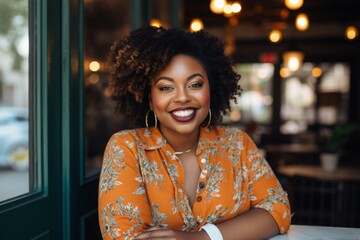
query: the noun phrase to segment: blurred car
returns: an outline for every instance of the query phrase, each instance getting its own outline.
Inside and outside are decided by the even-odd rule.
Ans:
[[[0,107],[0,167],[10,167],[16,170],[23,170],[28,169],[29,163],[29,134],[28,111],[26,108],[10,107]]]

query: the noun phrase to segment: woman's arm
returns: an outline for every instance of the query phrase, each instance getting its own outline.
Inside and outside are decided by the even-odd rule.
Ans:
[[[290,204],[287,195],[270,166],[251,139],[247,134],[243,133],[243,149],[241,153],[241,162],[245,163],[241,166],[248,175],[245,181],[247,185],[250,202],[250,210],[228,221],[219,224],[218,226],[225,239],[266,239],[279,233],[283,234],[287,232],[290,226],[291,217],[290,208]]]
[[[238,240],[245,239],[243,240],[260,239],[268,239],[275,235],[279,232],[278,226],[272,216],[266,211],[262,209],[254,208],[245,213],[238,216],[234,218],[221,223],[217,225],[222,235],[224,240]],[[177,240],[210,240],[209,235],[205,231],[193,232],[182,232],[169,229],[162,229],[158,227],[154,227],[134,238],[136,240],[143,240],[148,239],[155,240],[159,239],[164,240],[170,239]]]
[[[148,203],[147,197],[136,157],[136,148],[131,138],[127,139],[123,136],[119,134],[114,134],[108,142],[104,155],[103,162],[99,184],[99,201],[98,205],[99,221],[103,239],[129,239],[149,228],[152,221],[150,207]]]
[[[273,217],[265,210],[257,208],[253,208],[247,212],[240,215],[230,220],[221,223],[217,225],[223,236],[224,240],[237,240],[244,239],[248,240],[253,239],[268,239],[273,236],[279,233],[279,229],[277,224]]]

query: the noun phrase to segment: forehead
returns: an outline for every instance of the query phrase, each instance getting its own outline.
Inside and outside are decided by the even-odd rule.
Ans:
[[[162,72],[163,73],[169,71],[177,71],[181,72],[186,71],[201,71],[206,73],[206,71],[202,62],[196,58],[192,56],[183,54],[179,54],[177,55],[176,55],[171,59],[169,63]]]

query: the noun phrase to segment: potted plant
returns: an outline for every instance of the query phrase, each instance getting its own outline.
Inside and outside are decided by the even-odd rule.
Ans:
[[[332,172],[336,170],[338,163],[339,156],[343,147],[348,141],[350,136],[357,131],[359,131],[360,127],[358,124],[352,123],[345,123],[341,124],[336,124],[333,129],[329,137],[325,140],[322,151],[320,155],[321,164],[323,169],[327,172]]]

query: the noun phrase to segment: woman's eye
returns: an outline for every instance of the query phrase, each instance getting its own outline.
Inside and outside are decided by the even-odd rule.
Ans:
[[[159,87],[159,90],[162,91],[169,91],[173,89],[173,87],[169,86],[163,86]]]
[[[203,86],[203,83],[194,83],[190,85],[190,88],[199,88]]]

